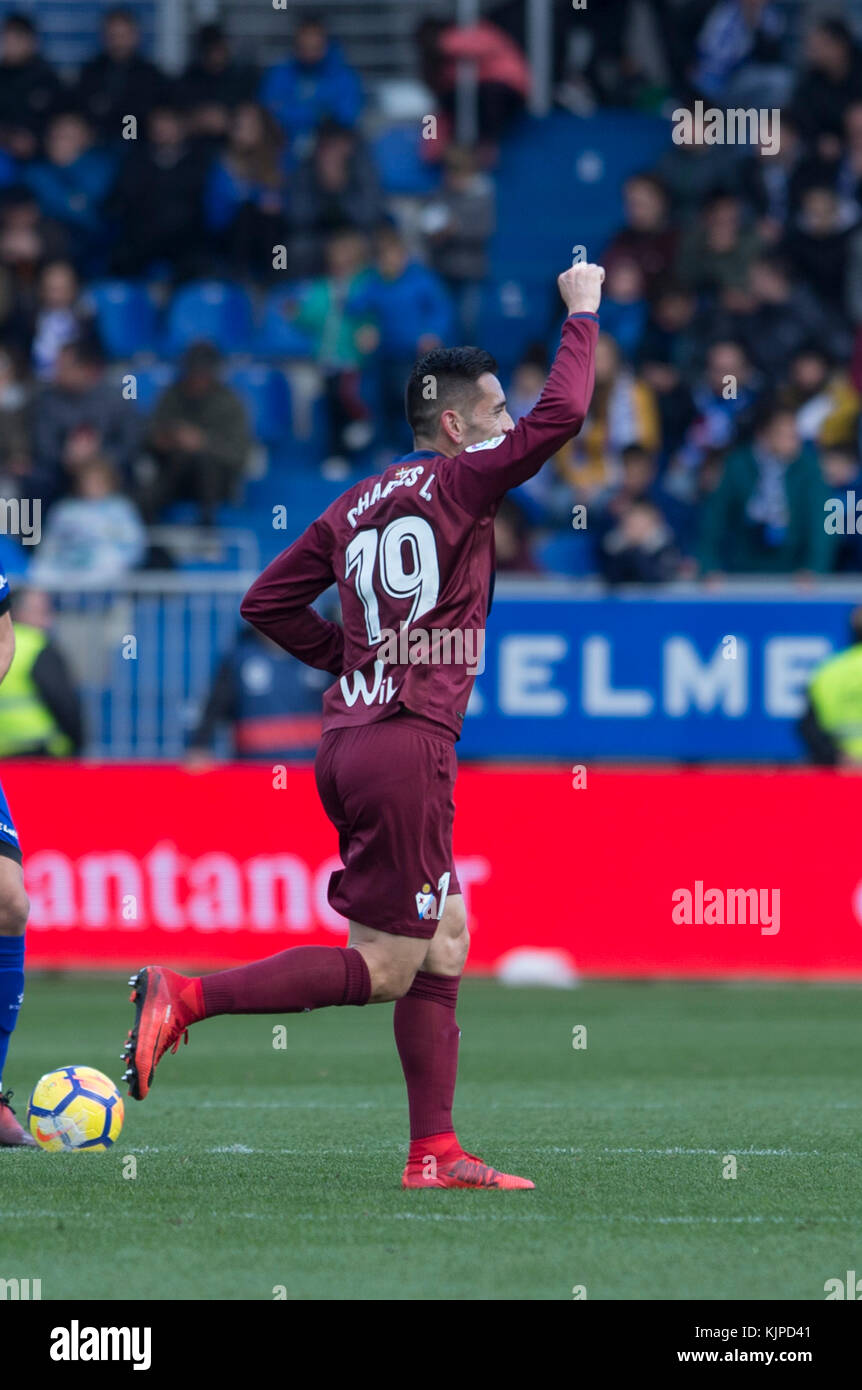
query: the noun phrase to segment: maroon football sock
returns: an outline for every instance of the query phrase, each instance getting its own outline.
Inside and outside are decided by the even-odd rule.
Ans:
[[[298,946],[257,962],[201,977],[205,1015],[299,1012],[330,1006],[367,1004],[371,992],[371,981],[367,965],[361,952],[355,949],[330,946]]]
[[[439,976],[419,971],[409,992],[397,1001],[394,1012],[395,1037],[408,1091],[411,1140],[447,1134],[453,1131],[452,1110],[457,1071],[460,1032],[455,1021],[459,977]]]

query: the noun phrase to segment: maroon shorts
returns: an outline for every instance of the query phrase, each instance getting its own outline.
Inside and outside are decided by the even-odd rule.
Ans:
[[[326,731],[321,738],[315,764],[316,780],[323,807],[339,833],[339,848],[344,867],[330,876],[328,901],[336,912],[365,926],[398,935],[428,939],[434,936],[446,896],[460,893],[452,852],[456,758],[453,740],[411,715],[396,715],[372,724]]]

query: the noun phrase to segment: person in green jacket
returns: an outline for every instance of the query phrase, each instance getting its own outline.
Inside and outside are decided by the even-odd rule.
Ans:
[[[851,644],[847,649],[828,658],[815,671],[808,688],[808,698],[805,712],[797,727],[812,762],[822,766],[862,764],[862,607],[856,607],[850,615]]]
[[[327,274],[307,282],[297,301],[293,315],[295,325],[308,335],[321,370],[328,406],[330,463],[342,461],[368,444],[372,436],[371,413],[361,394],[361,370],[366,358],[378,347],[379,335],[372,321],[347,311],[348,300],[363,288],[369,276],[365,238],[355,228],[345,227],[332,233],[326,247]]]
[[[824,506],[828,492],[814,447],[801,444],[793,412],[779,406],[767,405],[758,413],[752,444],[728,455],[719,485],[702,504],[698,556],[701,572],[708,577],[723,574],[804,574],[828,572],[834,551],[826,531]]]

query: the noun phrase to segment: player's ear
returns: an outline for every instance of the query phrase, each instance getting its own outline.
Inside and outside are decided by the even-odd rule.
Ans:
[[[449,439],[458,444],[462,443],[464,435],[464,423],[458,411],[453,409],[446,409],[441,413],[440,422],[441,427]]]

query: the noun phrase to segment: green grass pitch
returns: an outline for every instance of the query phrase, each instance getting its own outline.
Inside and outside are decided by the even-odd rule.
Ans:
[[[143,1104],[127,1101],[125,1129],[107,1155],[0,1151],[0,1277],[42,1279],[42,1299],[270,1299],[282,1287],[289,1299],[569,1299],[583,1285],[589,1299],[824,1299],[824,1281],[862,1267],[862,1184],[857,989],[835,987],[590,984],[573,991],[507,989],[489,981],[467,981],[457,1011],[462,1034],[456,1121],[464,1147],[537,1182],[535,1192],[402,1192],[399,1181],[405,1152],[406,1102],[392,1035],[392,1006],[324,1011],[307,1016],[222,1018],[194,1027],[188,1047],[162,1061],[151,1096]],[[5,1077],[21,1119],[34,1079],[58,1065],[88,1062],[120,1078],[119,1051],[132,1015],[123,978],[31,977]],[[273,1026],[286,1024],[286,1050],[273,1048]],[[586,1049],[571,1046],[574,1026],[587,1026]],[[128,1154],[137,1159],[137,1177],[123,1177]],[[737,1176],[725,1177],[727,1155],[736,1155]]]

